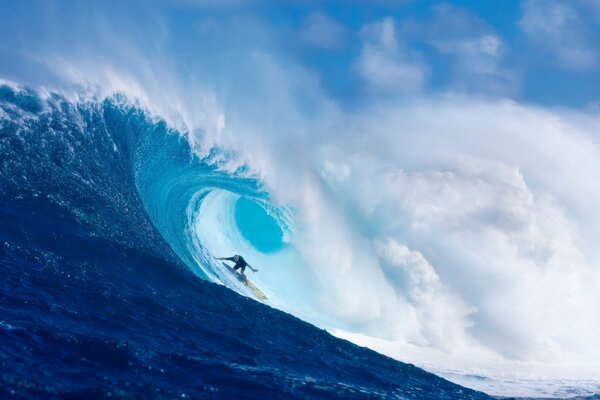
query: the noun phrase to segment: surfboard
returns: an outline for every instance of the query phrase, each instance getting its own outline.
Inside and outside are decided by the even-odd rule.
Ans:
[[[264,293],[253,284],[246,278],[246,279],[239,273],[226,263],[222,262],[222,263],[229,271],[233,273],[236,278],[252,291],[255,296],[256,297],[261,300],[266,300],[268,299]]]

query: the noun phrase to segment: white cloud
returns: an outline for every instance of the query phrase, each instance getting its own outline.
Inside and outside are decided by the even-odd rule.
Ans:
[[[449,41],[437,41],[432,43],[440,53],[456,56],[455,73],[453,83],[454,88],[479,91],[491,94],[511,94],[515,92],[518,85],[514,73],[501,67],[503,44],[499,38],[492,34],[484,34],[478,37],[460,39]]]
[[[514,72],[503,65],[507,47],[503,40],[485,23],[472,15],[467,11],[448,4],[443,4],[433,8],[433,15],[431,19],[420,24],[412,24],[418,26],[417,31],[435,50],[444,55],[452,57],[455,62],[451,63],[453,75],[450,85],[453,90],[462,90],[504,95],[516,92],[518,88],[518,81]]]
[[[599,61],[598,42],[588,29],[585,21],[575,7],[575,3],[560,1],[554,1],[527,0],[522,3],[522,16],[518,24],[520,28],[530,39],[535,46],[554,55],[558,64],[564,67],[575,69],[589,69],[597,66]]]
[[[394,20],[388,16],[382,20],[367,25],[363,27],[360,34],[362,41],[362,49],[357,64],[358,72],[366,82],[370,90],[377,93],[396,94],[414,93],[422,90],[427,78],[428,72],[427,67],[407,51],[403,51],[398,41]]]
[[[342,46],[347,36],[347,30],[342,24],[320,12],[313,12],[306,17],[299,35],[301,40],[310,45],[326,50],[337,50]]]

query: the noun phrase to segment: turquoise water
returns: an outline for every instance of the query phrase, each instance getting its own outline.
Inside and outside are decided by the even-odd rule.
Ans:
[[[266,253],[280,250],[284,244],[283,241],[283,233],[276,220],[267,213],[265,209],[255,202],[241,196],[235,204],[235,220],[241,234],[245,238],[259,251]]]

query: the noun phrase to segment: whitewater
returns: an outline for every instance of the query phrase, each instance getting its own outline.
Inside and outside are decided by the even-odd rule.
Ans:
[[[496,396],[562,398],[600,394],[600,252],[596,243],[600,233],[600,142],[600,119],[594,110],[545,108],[504,98],[491,99],[460,93],[423,94],[350,106],[327,95],[309,69],[290,61],[268,47],[244,50],[240,57],[215,51],[211,42],[199,47],[209,55],[193,68],[147,48],[124,45],[116,33],[102,31],[105,38],[97,42],[103,57],[53,46],[33,48],[25,58],[11,61],[30,66],[18,74],[0,77],[1,192],[12,199],[42,196],[92,231],[92,236],[180,263],[196,276],[252,298],[252,294],[213,258],[240,254],[260,272],[248,275],[269,299],[265,303],[345,339],[401,361],[412,363],[458,384]],[[113,215],[126,216],[119,223]]]

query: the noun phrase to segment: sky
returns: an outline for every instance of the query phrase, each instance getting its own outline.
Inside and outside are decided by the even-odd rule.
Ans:
[[[227,49],[266,50],[309,70],[329,96],[350,107],[375,96],[395,97],[454,92],[509,98],[524,102],[551,106],[598,107],[600,82],[597,72],[600,65],[600,5],[596,0],[548,1],[531,0],[479,1],[458,0],[453,2],[399,0],[363,1],[284,1],[280,2],[241,0],[218,1],[208,0],[175,0],[144,2],[78,2],[50,1],[0,2],[3,16],[2,63],[4,73],[17,77],[24,72],[15,60],[36,47],[49,47],[81,52],[82,42],[87,38],[101,36],[102,52],[115,46],[111,39],[116,29],[128,32],[127,39],[138,46],[194,68],[207,52],[212,56],[227,57]],[[86,48],[87,53],[101,49]]]

